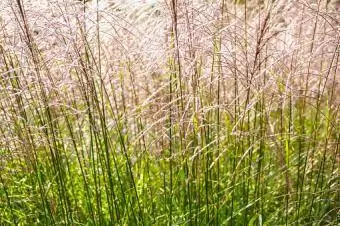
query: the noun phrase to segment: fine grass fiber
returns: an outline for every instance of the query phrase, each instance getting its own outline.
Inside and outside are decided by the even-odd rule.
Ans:
[[[0,7],[0,225],[335,225],[339,223],[339,157],[340,135],[339,112],[339,42],[340,1],[316,0],[235,1],[219,0],[173,0],[129,3],[105,0],[78,1],[72,0],[2,0]]]

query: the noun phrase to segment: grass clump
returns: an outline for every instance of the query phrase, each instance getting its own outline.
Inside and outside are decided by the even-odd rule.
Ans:
[[[0,157],[0,225],[54,224],[125,225],[331,225],[338,223],[339,197],[338,179],[339,149],[339,34],[336,2],[319,0],[309,3],[305,1],[168,1],[139,6],[122,2],[113,4],[106,1],[77,2],[73,1],[16,1],[1,2],[0,63]]]

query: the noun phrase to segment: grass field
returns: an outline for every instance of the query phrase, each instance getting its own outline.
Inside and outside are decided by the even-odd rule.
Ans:
[[[340,9],[338,1],[315,0],[237,1],[218,0],[214,1],[170,0],[149,5],[138,5],[93,0],[88,2],[61,0],[5,0],[0,3],[0,225],[304,225],[338,225],[340,219],[339,160],[340,133],[339,114],[339,40]]]

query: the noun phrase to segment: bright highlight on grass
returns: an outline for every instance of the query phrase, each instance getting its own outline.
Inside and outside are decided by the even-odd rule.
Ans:
[[[339,105],[339,39],[340,2],[336,0],[297,1],[293,0],[214,1],[174,0],[161,1],[138,6],[118,1],[24,0],[5,0],[0,2],[0,225],[336,225],[339,221],[339,148],[340,144]]]

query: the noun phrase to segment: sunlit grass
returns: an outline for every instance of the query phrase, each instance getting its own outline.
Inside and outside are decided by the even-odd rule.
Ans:
[[[338,178],[339,150],[339,34],[336,28],[339,17],[332,2],[278,1],[256,4],[252,1],[196,1],[173,1],[137,8],[130,4],[105,4],[101,1],[83,4],[75,1],[51,1],[46,4],[18,0],[2,2],[0,17],[0,157],[0,225],[52,225],[57,224],[78,225],[333,225],[338,222],[339,198]]]

